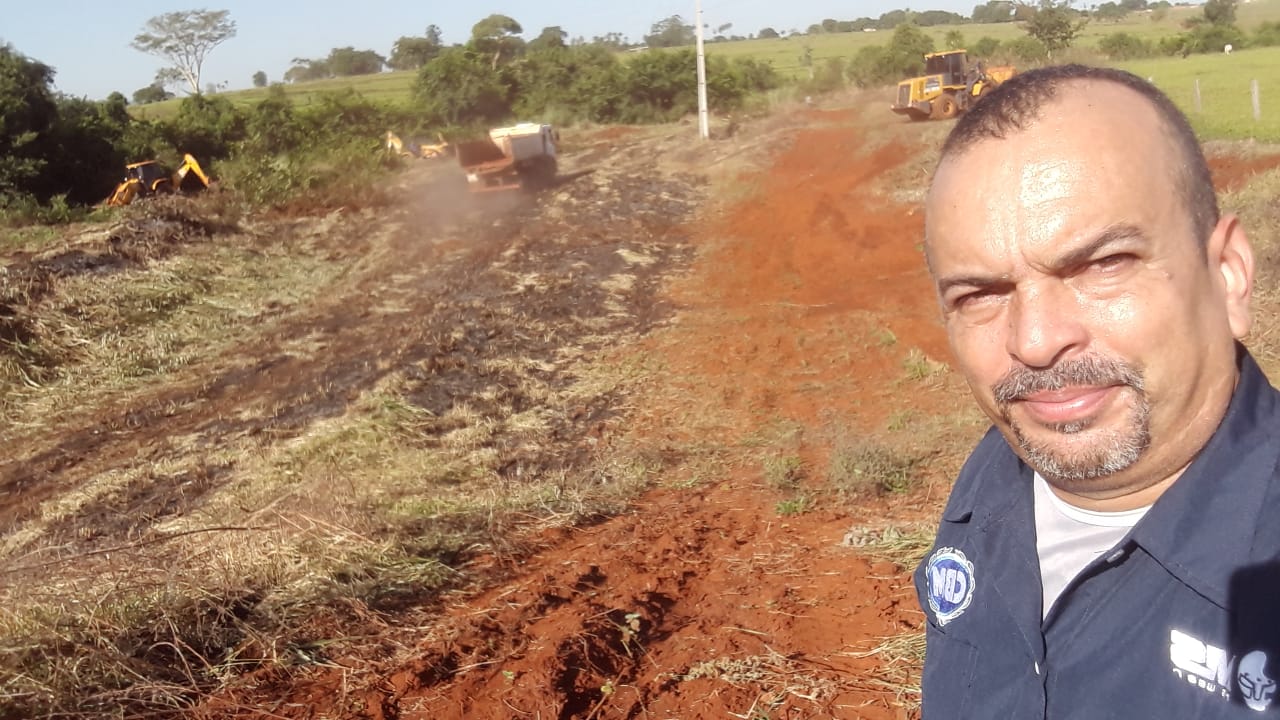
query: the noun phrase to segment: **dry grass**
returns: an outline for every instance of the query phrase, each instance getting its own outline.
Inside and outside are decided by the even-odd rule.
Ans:
[[[876,672],[864,681],[869,685],[892,693],[897,706],[909,711],[919,711],[921,700],[920,673],[925,658],[925,636],[923,632],[910,632],[895,636],[876,639],[874,646],[867,650],[846,653],[849,657],[860,658],[874,657],[878,660]]]
[[[1225,194],[1221,199],[1222,210],[1238,214],[1254,249],[1258,277],[1254,293],[1254,330],[1247,344],[1271,379],[1280,378],[1280,170],[1272,170],[1255,177],[1240,190]]]
[[[842,545],[856,549],[859,553],[872,559],[892,562],[904,568],[911,569],[918,565],[933,544],[935,532],[931,524],[913,523],[904,525],[862,526],[855,526],[848,531],[842,540]]]
[[[882,444],[872,439],[861,436],[857,439],[838,444],[832,453],[827,475],[828,485],[841,495],[859,497],[889,492],[899,493],[905,492],[918,485],[922,472],[923,457],[902,449]]]
[[[422,372],[411,363],[389,368],[334,416],[317,419],[282,438],[239,430],[211,438],[207,430],[168,436],[146,461],[90,475],[73,490],[53,495],[0,542],[0,703],[40,717],[160,717],[180,711],[241,669],[267,664],[293,664],[342,638],[344,628],[374,624],[403,605],[476,580],[458,569],[483,552],[523,553],[529,533],[621,510],[638,489],[652,481],[663,460],[643,447],[602,448],[591,465],[558,467],[563,417],[578,406],[592,407],[648,378],[654,369],[637,360],[611,361],[572,342],[560,342],[553,357],[510,355],[477,362],[475,376],[503,378],[436,414],[419,404]],[[36,331],[29,349],[6,347],[1,359],[46,353],[49,372],[37,379],[16,371],[0,380],[10,437],[45,434],[62,416],[164,386],[234,369],[234,349],[251,343],[276,342],[281,357],[323,359],[329,341],[319,336],[282,337],[257,321],[265,310],[286,321],[294,311],[342,295],[374,259],[352,261],[317,242],[343,230],[323,220],[276,243],[249,236],[222,237],[106,276],[72,275],[30,305]],[[274,401],[264,394],[216,421],[245,428],[313,398]],[[182,512],[130,518],[131,499],[170,485]],[[493,307],[479,307],[535,338],[558,340],[565,327]],[[381,306],[403,313],[414,284],[388,290]],[[531,293],[551,290],[537,275],[511,273],[511,282]],[[116,530],[104,530],[82,520],[103,507]],[[603,327],[588,342],[616,346],[623,340]],[[604,291],[623,295],[632,286],[614,276]],[[653,262],[636,249],[622,259],[637,266]],[[441,342],[462,343],[470,329],[463,326]],[[327,631],[316,625],[326,615],[336,618]]]

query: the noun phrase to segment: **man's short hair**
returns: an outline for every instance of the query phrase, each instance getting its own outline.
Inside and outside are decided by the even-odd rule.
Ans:
[[[959,154],[983,140],[1000,139],[1025,129],[1040,117],[1042,108],[1055,98],[1063,87],[1077,81],[1109,82],[1131,89],[1146,99],[1153,107],[1182,158],[1178,180],[1193,226],[1201,242],[1207,242],[1219,220],[1219,208],[1208,164],[1198,140],[1187,118],[1166,95],[1150,83],[1126,71],[1075,64],[1067,64],[1034,69],[1014,76],[996,88],[959,119],[945,141],[941,155],[942,160]],[[1117,113],[1116,122],[1123,122],[1125,118]]]

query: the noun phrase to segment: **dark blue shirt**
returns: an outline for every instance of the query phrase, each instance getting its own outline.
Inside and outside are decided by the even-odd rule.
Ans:
[[[1247,352],[1240,350],[1240,378],[1223,422],[1200,454],[1121,542],[1088,566],[1067,586],[1044,619],[1034,523],[1032,473],[995,429],[986,435],[962,469],[945,510],[934,547],[915,572],[915,586],[927,619],[927,652],[922,684],[924,720],[959,720],[969,718],[1081,720],[1169,718],[1251,718],[1268,709],[1279,713],[1280,631],[1280,397]]]

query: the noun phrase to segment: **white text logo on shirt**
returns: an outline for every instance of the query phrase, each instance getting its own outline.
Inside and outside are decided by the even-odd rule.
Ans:
[[[1170,635],[1170,659],[1173,664],[1173,672],[1179,678],[1210,693],[1220,694],[1224,698],[1230,699],[1229,687],[1231,664],[1228,654],[1221,648],[1205,643],[1186,633],[1173,628]]]
[[[1170,658],[1175,676],[1204,691],[1227,699],[1231,699],[1232,681],[1239,690],[1239,697],[1247,707],[1256,711],[1263,711],[1269,708],[1277,690],[1277,683],[1267,672],[1269,658],[1264,651],[1255,651],[1245,654],[1238,662],[1224,649],[1202,641],[1174,628],[1170,634]]]

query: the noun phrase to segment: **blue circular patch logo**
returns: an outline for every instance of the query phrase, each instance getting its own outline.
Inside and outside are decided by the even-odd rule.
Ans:
[[[973,599],[974,587],[974,566],[960,550],[948,547],[937,550],[930,558],[926,567],[926,576],[928,591],[928,601],[939,626],[944,626],[964,613]]]

